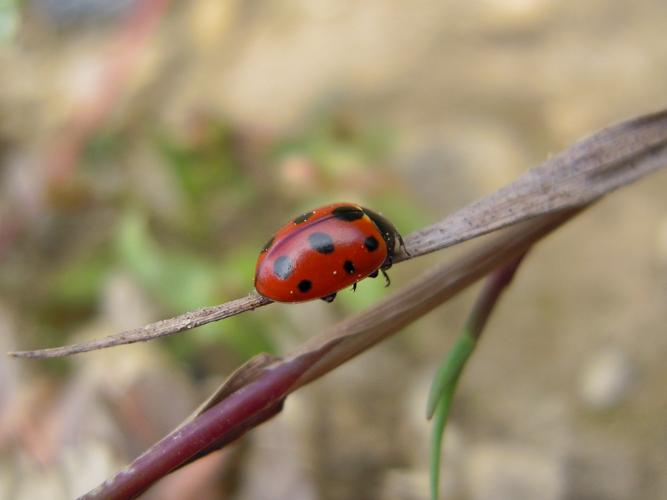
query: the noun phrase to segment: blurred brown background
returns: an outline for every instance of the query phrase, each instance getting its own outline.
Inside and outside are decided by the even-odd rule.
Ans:
[[[386,213],[406,235],[506,183],[580,137],[610,123],[665,107],[667,82],[666,2],[604,1],[299,1],[33,0],[0,4],[0,350],[36,348],[92,338],[246,294],[251,288],[256,254],[270,234],[290,216],[325,202],[347,199]],[[443,491],[447,500],[544,499],[662,499],[667,497],[667,198],[667,173],[662,172],[603,201],[542,243],[525,262],[463,378],[446,436]],[[257,351],[287,352],[330,324],[392,292],[435,263],[467,250],[465,245],[392,268],[393,287],[385,291],[380,280],[361,283],[356,293],[342,292],[334,304],[276,305],[172,338],[49,362],[19,361],[0,356],[0,499],[66,499],[85,492],[126,464],[188,415],[235,367]],[[283,414],[224,453],[215,454],[159,483],[144,497],[166,499],[427,499],[429,425],[422,417],[430,379],[463,322],[476,293],[472,289],[392,339],[290,398]]]

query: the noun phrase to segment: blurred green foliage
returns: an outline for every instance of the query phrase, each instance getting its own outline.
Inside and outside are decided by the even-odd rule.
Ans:
[[[14,36],[18,28],[20,12],[19,11],[21,2],[18,0],[0,0],[0,43],[10,41]]]
[[[331,175],[344,174],[348,171],[352,171],[362,165],[370,169],[378,169],[391,151],[393,143],[393,138],[391,132],[387,127],[380,124],[361,124],[352,117],[344,114],[329,114],[331,110],[325,110],[315,115],[308,122],[308,126],[304,128],[303,133],[282,142],[277,148],[276,153],[281,156],[297,153],[305,156],[312,160],[323,172]]]
[[[255,137],[256,131],[239,128],[217,117],[199,114],[183,126],[140,132],[117,129],[99,131],[87,146],[68,193],[58,193],[55,216],[69,224],[66,235],[49,244],[59,246],[60,258],[50,264],[43,291],[36,294],[38,346],[67,343],[66,336],[94,316],[111,274],[121,271],[131,277],[156,307],[161,318],[238,298],[252,290],[255,263],[260,247],[288,217],[317,205],[343,199],[362,203],[386,214],[404,234],[426,222],[407,195],[399,175],[385,164],[395,140],[387,127],[368,123],[330,108],[307,120],[301,130],[286,136]],[[246,314],[200,328],[192,333],[170,337],[161,343],[177,361],[197,372],[224,369],[216,366],[221,357],[234,365],[260,351],[275,352],[273,337],[291,326],[284,306],[275,306],[264,315]],[[386,293],[384,278],[360,282],[356,294],[345,290],[331,308],[342,315],[368,307]],[[149,152],[150,165],[131,164],[137,149]],[[289,162],[296,157],[300,159],[296,168]]]
[[[226,281],[252,283],[253,268],[255,257],[254,253],[249,255],[247,251],[229,260],[225,259],[220,265],[193,252],[162,248],[152,240],[144,218],[141,213],[135,210],[129,210],[121,219],[116,243],[119,262],[133,275],[146,291],[169,311],[188,311],[227,300],[217,293],[220,283]],[[224,321],[224,325],[210,324],[198,329],[199,334],[195,342],[209,343],[213,341],[221,341],[226,343],[245,359],[261,351],[273,352],[273,345],[252,320],[240,317]],[[192,339],[172,343],[172,348],[187,350]]]

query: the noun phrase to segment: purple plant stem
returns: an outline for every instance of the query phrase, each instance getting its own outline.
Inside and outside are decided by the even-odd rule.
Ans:
[[[160,441],[139,457],[131,464],[113,477],[80,498],[88,500],[96,499],[115,500],[135,498],[147,489],[155,482],[170,472],[189,462],[198,455],[211,449],[214,444],[224,445],[240,437],[248,430],[279,412],[285,397],[298,378],[321,356],[322,351],[311,356],[297,359],[292,362],[279,364],[274,368],[270,368],[258,379],[243,387],[193,420],[187,423]],[[141,474],[134,473],[134,468],[142,470]]]
[[[478,340],[501,294],[509,285],[513,279],[518,268],[525,256],[527,252],[522,253],[489,275],[484,284],[483,289],[473,307],[464,330],[476,340]]]

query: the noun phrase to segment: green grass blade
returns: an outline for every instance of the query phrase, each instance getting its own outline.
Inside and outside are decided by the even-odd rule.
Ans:
[[[457,339],[447,355],[446,359],[440,366],[436,374],[430,390],[427,406],[427,418],[432,419],[439,401],[450,387],[454,387],[465,364],[475,347],[476,343],[475,339],[465,330],[464,333]]]
[[[430,478],[431,500],[438,500],[440,477],[440,461],[443,435],[448,418],[452,400],[459,379],[465,365],[475,348],[476,341],[466,329],[457,340],[440,367],[431,387],[427,412],[430,418],[434,416],[431,444],[430,471]]]

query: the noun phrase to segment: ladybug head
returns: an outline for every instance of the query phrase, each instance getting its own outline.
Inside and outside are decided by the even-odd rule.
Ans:
[[[367,208],[363,208],[364,213],[373,221],[380,231],[386,243],[388,254],[388,262],[392,257],[397,249],[397,245],[402,245],[402,238],[392,223],[385,217]]]

